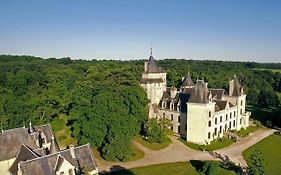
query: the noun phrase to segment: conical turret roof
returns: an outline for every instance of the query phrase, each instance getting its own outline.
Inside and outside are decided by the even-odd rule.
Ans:
[[[50,149],[49,153],[52,154],[60,151],[59,147],[53,135],[52,134],[51,146],[50,144]]]
[[[189,71],[188,74],[186,77],[185,76],[182,83],[182,87],[190,86],[194,86],[194,82],[192,80]]]

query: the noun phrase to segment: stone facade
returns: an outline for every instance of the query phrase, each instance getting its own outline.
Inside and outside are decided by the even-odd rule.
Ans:
[[[172,125],[171,129],[177,134],[186,139],[187,141],[199,144],[208,144],[215,139],[223,137],[225,133],[231,130],[239,130],[242,128],[247,128],[249,125],[249,120],[250,112],[245,111],[246,101],[246,95],[243,91],[243,88],[236,77],[229,81],[229,90],[227,91],[223,89],[212,89],[208,88],[208,84],[202,80],[192,81],[189,71],[187,76],[182,78],[182,86],[178,89],[174,87],[166,88],[166,75],[163,70],[157,67],[154,59],[151,55],[147,64],[145,63],[145,70],[142,76],[141,86],[145,89],[149,100],[151,100],[149,115],[150,118],[156,117],[159,118],[166,118],[171,120]],[[153,59],[153,70],[161,70],[161,73],[152,72],[150,73],[148,69],[149,67],[148,63]],[[157,81],[151,81],[157,78],[163,82],[155,83]]]

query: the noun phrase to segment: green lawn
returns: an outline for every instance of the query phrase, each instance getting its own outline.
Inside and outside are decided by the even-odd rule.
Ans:
[[[248,128],[239,130],[240,131],[236,132],[240,137],[245,137],[249,135],[250,133],[254,133],[256,131],[260,129],[262,129],[262,127],[260,126],[249,126]]]
[[[243,156],[246,161],[248,162],[249,160],[249,156],[253,150],[257,149],[261,150],[264,156],[264,160],[266,165],[265,170],[266,173],[264,174],[273,175],[280,175],[281,169],[281,137],[280,135],[272,134],[272,135],[262,140],[256,144],[252,146],[243,152]]]
[[[125,162],[134,161],[140,159],[144,157],[144,152],[141,150],[135,147],[133,147],[133,154],[126,160],[122,162]],[[95,157],[95,158],[106,161],[107,160],[104,160],[101,156],[100,152],[95,148],[92,148],[93,153]],[[113,161],[116,162],[120,162],[122,161]]]
[[[202,161],[191,161],[189,162],[181,162],[169,163],[153,165],[135,168],[129,170],[125,170],[113,173],[108,173],[111,175],[202,175],[202,173],[201,173],[196,170],[198,165],[197,163]],[[219,173],[221,175],[236,175],[235,171],[227,170],[227,169],[220,166]]]
[[[235,142],[231,139],[226,138],[218,139],[212,142],[208,145],[201,145],[189,142],[188,142],[185,140],[181,138],[179,140],[187,146],[195,150],[200,151],[206,150],[207,151],[211,151],[220,149],[228,146],[234,143]]]
[[[147,141],[146,141],[140,136],[138,136],[134,138],[134,142],[135,141],[140,144],[144,146],[149,149],[154,150],[159,150],[164,148],[168,146],[171,142],[170,138],[167,137],[163,143],[151,143]]]
[[[53,128],[56,139],[57,142],[61,149],[62,148],[66,148],[66,146],[71,145],[77,145],[77,140],[75,138],[71,137],[71,131],[69,126],[66,126],[67,121],[67,117],[63,115],[62,114],[59,118],[55,118],[51,123],[52,127]]]

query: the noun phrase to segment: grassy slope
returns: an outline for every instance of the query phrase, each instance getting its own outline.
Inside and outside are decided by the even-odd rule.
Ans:
[[[252,146],[243,152],[243,156],[246,161],[248,162],[249,160],[249,156],[253,150],[258,149],[262,151],[264,156],[264,160],[266,165],[265,170],[266,174],[271,175],[279,175],[281,171],[281,136],[279,135],[274,134],[262,140],[256,144]]]
[[[54,131],[57,142],[59,144],[60,148],[66,148],[67,145],[77,145],[77,140],[75,138],[71,137],[71,131],[69,126],[66,126],[67,119],[65,115],[64,117],[63,115],[58,118],[54,119],[51,123],[52,127]]]
[[[263,71],[266,70],[274,72],[274,73],[277,72],[281,73],[281,69],[272,69],[258,68],[253,68],[253,70],[259,70]]]
[[[142,167],[134,168],[129,170],[125,170],[120,172],[112,173],[109,174],[114,175],[198,175],[202,174],[197,171],[195,165],[191,165],[193,164],[190,162],[177,162],[175,163],[169,163],[153,165],[146,166]],[[221,175],[233,175],[237,174],[233,171],[230,171],[223,168],[220,168],[219,173]]]
[[[139,136],[138,136],[134,138],[134,142],[135,141],[140,144],[144,146],[149,149],[154,150],[159,150],[164,148],[168,146],[171,142],[170,138],[167,137],[163,143],[151,143],[144,140]]]
[[[180,138],[179,140],[187,146],[193,149],[198,151],[207,150],[211,151],[214,150],[220,149],[228,146],[234,143],[235,142],[231,139],[224,138],[221,140],[217,140],[212,142],[211,144],[207,145],[199,145],[194,143],[188,142],[187,142],[184,140]]]

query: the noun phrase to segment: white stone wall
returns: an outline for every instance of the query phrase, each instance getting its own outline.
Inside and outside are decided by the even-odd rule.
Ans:
[[[9,169],[12,165],[15,160],[15,158],[11,159],[3,161],[0,162],[0,175],[10,175],[11,174],[9,170]]]
[[[212,137],[208,138],[208,133],[212,134],[212,127],[208,127],[208,122],[213,119],[212,118],[214,115],[215,103],[200,104],[196,103],[187,103],[187,134],[186,140],[190,142],[193,142],[199,144],[205,144],[209,143],[212,139]],[[209,112],[211,112],[211,117],[209,117]]]

